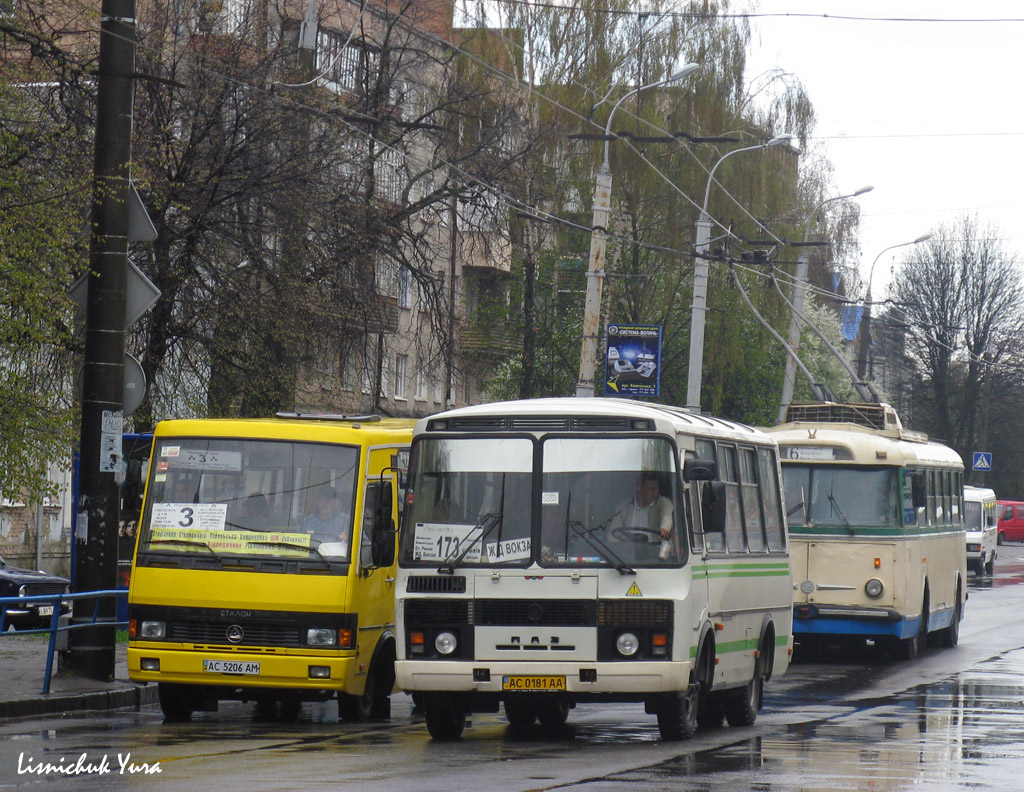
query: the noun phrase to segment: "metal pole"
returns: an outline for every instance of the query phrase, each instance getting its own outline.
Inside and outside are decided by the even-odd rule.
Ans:
[[[800,321],[797,314],[802,313],[806,290],[809,256],[805,249],[798,258],[795,277],[793,300],[793,308],[788,335],[789,346],[798,353],[800,348]],[[795,362],[791,357],[787,357],[785,364],[783,386],[778,420],[780,423],[784,420],[787,406],[792,402],[795,380],[796,366]]]
[[[128,236],[128,210],[135,51],[135,0],[102,0],[97,106],[90,260],[86,314],[80,450],[80,492],[77,511],[76,591],[116,589],[118,528],[120,515],[119,482],[123,476],[121,437],[123,430],[123,372]],[[115,629],[112,624],[83,627],[69,632],[69,664],[80,674],[99,681],[114,678]],[[113,622],[117,608],[113,598],[102,599],[100,616]],[[87,617],[76,600],[71,624],[92,622],[92,607]]]

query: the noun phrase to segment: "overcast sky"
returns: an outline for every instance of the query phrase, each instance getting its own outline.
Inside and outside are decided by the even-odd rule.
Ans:
[[[997,224],[1005,249],[1017,255],[1024,247],[1024,182],[1021,165],[1024,148],[1024,4],[1018,0],[734,0],[733,11],[748,10],[764,15],[750,19],[754,37],[747,79],[776,66],[796,74],[805,85],[818,116],[815,138],[823,143],[835,169],[835,186],[840,194],[871,184],[875,191],[857,199],[862,207],[861,264],[863,277],[883,248],[913,239],[969,213]],[[892,261],[907,251],[900,249],[883,254],[875,267],[874,296],[880,296],[888,280]]]

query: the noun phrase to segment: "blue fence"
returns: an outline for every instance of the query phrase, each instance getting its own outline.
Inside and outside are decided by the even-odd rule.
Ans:
[[[49,693],[54,653],[58,633],[64,633],[77,629],[99,625],[110,626],[116,628],[129,626],[127,621],[99,617],[100,602],[106,597],[127,598],[127,589],[114,589],[66,594],[37,595],[20,597],[0,597],[0,637],[7,635],[7,611],[10,606],[24,605],[31,602],[38,603],[52,602],[52,613],[50,626],[35,629],[19,630],[18,635],[41,633],[49,633],[49,638],[45,674],[42,691],[45,694]],[[89,599],[96,599],[90,621],[80,621],[73,624],[60,624],[64,603]]]

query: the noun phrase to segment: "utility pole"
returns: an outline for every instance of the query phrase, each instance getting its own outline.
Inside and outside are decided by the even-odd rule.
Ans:
[[[80,450],[80,488],[76,534],[76,592],[116,588],[118,530],[120,518],[119,484],[123,477],[122,449],[125,312],[127,289],[130,173],[135,49],[135,0],[102,0],[91,226],[90,265],[86,311]],[[98,616],[109,623],[75,628],[69,632],[69,659],[71,667],[84,676],[99,680],[113,679],[114,667],[116,601],[109,596],[100,600]],[[75,601],[71,625],[87,624],[92,621],[95,602]]]

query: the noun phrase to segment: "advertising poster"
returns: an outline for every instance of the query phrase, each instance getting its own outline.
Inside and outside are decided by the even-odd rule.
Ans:
[[[605,396],[617,396],[660,397],[660,362],[662,329],[660,325],[612,324],[608,326],[606,345]]]

